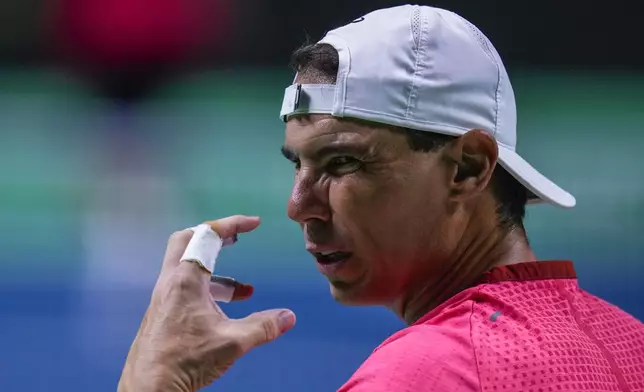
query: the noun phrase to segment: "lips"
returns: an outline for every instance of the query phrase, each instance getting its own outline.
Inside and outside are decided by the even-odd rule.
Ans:
[[[317,262],[317,266],[320,273],[324,275],[335,275],[345,266],[348,260],[352,257],[352,253],[350,252],[335,250],[317,250],[309,249],[309,252],[313,255]]]
[[[311,252],[316,259],[319,264],[327,265],[345,261],[352,256],[350,252],[336,251],[325,251],[323,252]]]

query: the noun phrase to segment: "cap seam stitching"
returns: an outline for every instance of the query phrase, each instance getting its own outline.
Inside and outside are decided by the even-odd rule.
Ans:
[[[414,39],[415,48],[414,49],[415,61],[414,72],[412,78],[409,95],[408,96],[407,105],[405,113],[405,118],[409,118],[413,101],[417,95],[418,88],[416,83],[419,71],[420,58],[419,53],[423,43],[424,37],[422,33],[423,31],[424,20],[423,15],[420,9],[416,5],[413,10],[410,20],[410,24],[413,40],[413,23],[414,13],[418,12],[421,19],[421,23],[418,40],[418,44]]]

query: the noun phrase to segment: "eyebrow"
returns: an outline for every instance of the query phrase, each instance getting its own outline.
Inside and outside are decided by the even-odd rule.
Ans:
[[[334,144],[326,145],[316,150],[310,157],[314,160],[320,160],[326,156],[336,154],[342,154],[363,155],[368,152],[370,148],[364,144],[346,143],[336,143]],[[281,154],[287,159],[291,161],[297,161],[300,157],[298,153],[286,146],[281,146]]]

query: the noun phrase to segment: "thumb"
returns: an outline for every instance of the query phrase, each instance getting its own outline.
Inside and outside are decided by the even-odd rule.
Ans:
[[[243,334],[242,341],[243,351],[246,352],[260,345],[273,341],[289,330],[295,325],[296,319],[295,315],[292,311],[285,309],[278,309],[276,310],[268,310],[254,313],[242,319],[235,320],[237,324],[237,331]]]

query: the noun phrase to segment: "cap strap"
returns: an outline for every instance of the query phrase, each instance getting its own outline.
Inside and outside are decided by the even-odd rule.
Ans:
[[[336,89],[336,85],[320,84],[293,84],[285,89],[284,97],[280,114],[282,121],[286,122],[290,116],[298,114],[332,114]]]

